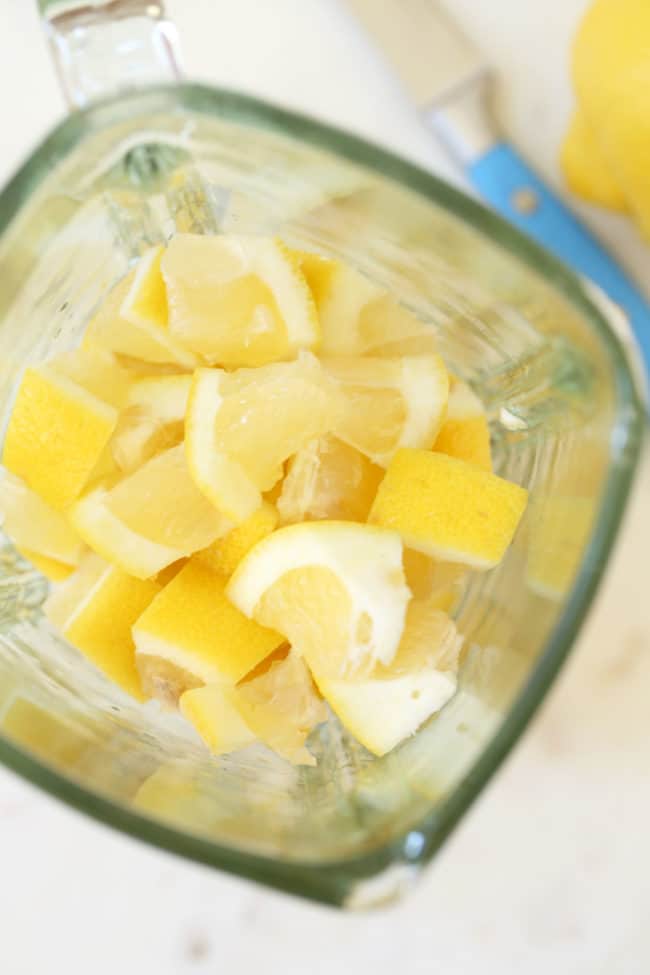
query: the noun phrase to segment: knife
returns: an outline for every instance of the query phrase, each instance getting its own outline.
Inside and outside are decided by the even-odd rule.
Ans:
[[[454,159],[463,167],[471,183],[496,211],[602,288],[604,292],[626,312],[644,362],[646,375],[650,379],[650,306],[631,279],[572,211],[563,203],[501,135],[488,106],[491,73],[482,56],[444,12],[437,0],[347,0],[349,6],[379,43],[428,126],[434,131]]]

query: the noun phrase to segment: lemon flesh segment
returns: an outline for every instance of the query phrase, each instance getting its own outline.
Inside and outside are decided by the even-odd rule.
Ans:
[[[157,658],[185,671],[202,683],[236,683],[284,641],[281,636],[247,618],[227,599],[225,593],[226,579],[193,558],[189,561],[151,604],[136,623],[133,630],[140,666],[144,657]],[[156,661],[149,659],[149,664],[155,668]]]
[[[232,366],[255,366],[291,357],[300,349],[314,347],[319,341],[318,319],[312,297],[297,260],[280,240],[253,236],[223,236],[212,237],[178,233],[170,242],[162,262],[170,309],[170,332],[209,362]]]
[[[129,390],[125,407],[121,413],[117,426],[111,441],[112,456],[118,468],[125,473],[130,473],[161,452],[181,443],[184,438],[184,421],[192,378],[190,374],[145,377],[134,381]]]
[[[160,422],[149,414],[140,410],[127,408],[121,414],[115,431],[110,443],[111,457],[116,473],[131,474],[159,454],[182,443],[184,438],[184,426],[182,422],[166,424]],[[106,477],[112,476],[107,472]]]
[[[221,575],[229,577],[247,553],[260,541],[276,529],[279,520],[277,509],[270,503],[263,501],[260,508],[244,522],[236,527],[204,549],[196,553],[196,559]]]
[[[181,443],[184,437],[184,420],[192,377],[188,374],[143,377],[134,381],[129,389],[125,404],[110,442],[111,456],[117,469],[125,473],[131,473],[157,454]]]
[[[177,363],[155,362],[147,361],[124,354],[116,353],[116,357],[121,366],[126,369],[133,383],[140,380],[187,374],[188,369]],[[89,341],[82,347],[93,347]]]
[[[360,452],[332,436],[312,439],[291,458],[277,503],[277,509],[283,524],[322,519],[365,521],[384,473],[381,468],[373,464]]]
[[[126,402],[132,378],[113,353],[105,349],[89,347],[76,349],[59,355],[48,360],[47,364],[48,368],[74,382],[102,401],[121,409]]]
[[[487,471],[492,471],[490,432],[482,403],[467,385],[456,379],[452,382],[448,400],[446,417],[433,446],[434,450],[476,465]]]
[[[151,415],[163,424],[182,422],[185,417],[192,380],[192,374],[175,374],[171,375],[151,376],[136,379],[129,388],[126,404],[127,408],[138,409]]]
[[[378,666],[369,677],[353,681],[344,681],[315,673],[314,677],[323,696],[346,729],[365,747],[376,756],[383,756],[417,731],[424,721],[443,707],[456,691],[458,654],[462,640],[457,634],[453,622],[442,612],[425,601],[413,600],[409,608],[404,635],[396,656],[389,667]]]
[[[100,457],[117,423],[118,414],[115,408],[94,396],[72,381],[45,366],[26,369],[11,414],[4,444],[3,461],[8,470],[17,475],[49,505],[59,511],[78,498]]]
[[[115,566],[109,565],[92,555],[87,564],[62,584],[46,603],[45,611],[49,619],[60,628],[64,637],[78,649],[96,666],[125,691],[141,701],[143,696],[135,663],[135,646],[130,629],[161,588],[156,582],[135,579]]]
[[[74,568],[79,564],[84,548],[82,540],[72,527],[64,514],[53,509],[19,479],[7,474],[0,481],[0,509],[3,519],[3,529],[15,545],[33,562],[35,556]]]
[[[187,690],[179,698],[179,708],[182,715],[192,724],[211,752],[217,755],[235,752],[255,742],[256,738],[231,700],[226,686],[215,684],[211,684]]]
[[[121,318],[137,326],[149,325],[165,330],[168,325],[168,305],[165,285],[161,272],[161,262],[165,248],[161,244],[149,249],[140,259],[129,287],[119,309]]]
[[[316,726],[327,719],[327,711],[316,691],[309,670],[299,655],[294,650],[283,660],[274,662],[265,673],[228,691],[231,701],[254,736],[278,754],[294,764],[314,766],[317,762],[305,746],[306,738]]]
[[[397,449],[401,447],[427,448],[432,447],[444,419],[449,389],[448,375],[443,362],[438,355],[377,358],[339,359],[324,359],[325,369],[338,383],[345,400],[345,407],[334,429],[336,436],[361,452],[378,465],[386,467]]]
[[[304,351],[294,362],[268,365],[257,369],[242,369],[229,374],[221,370],[200,369],[196,371],[189,399],[186,421],[186,447],[189,466],[196,483],[217,508],[238,523],[246,519],[260,506],[263,492],[270,490],[282,476],[284,462],[311,439],[330,430],[340,412],[341,402],[336,385],[327,376],[314,356]]]
[[[68,513],[71,523],[83,540],[94,552],[123,569],[128,574],[141,579],[148,579],[186,555],[186,551],[154,542],[130,528],[107,507],[109,491],[100,485],[73,504]]]
[[[136,655],[136,664],[143,693],[147,699],[157,700],[165,710],[177,710],[182,695],[188,691],[203,686],[203,681],[190,671],[161,657],[142,653]]]
[[[132,531],[157,544],[174,550],[185,556],[205,547],[230,530],[233,525],[214,508],[198,489],[188,470],[184,446],[180,444],[154,457],[133,473],[123,479],[106,494],[105,504],[108,511]]]
[[[528,493],[521,487],[465,462],[440,453],[402,448],[395,456],[380,486],[369,517],[369,521],[400,533],[405,545],[441,561],[458,562],[476,569],[488,569],[499,563],[510,543],[525,509]]]
[[[199,358],[185,347],[167,330],[158,325],[143,321],[137,324],[122,317],[121,308],[133,284],[135,273],[131,272],[114,287],[97,311],[87,326],[82,345],[83,348],[98,346],[134,360],[157,364],[173,364],[189,369],[193,368],[199,364]]]
[[[402,564],[402,545],[396,533],[366,525],[331,521],[307,523],[280,528],[257,544],[240,563],[227,586],[227,596],[244,614],[283,633],[293,647],[303,655],[309,665],[336,676],[351,676],[370,668],[377,662],[390,663],[401,639],[407,605],[411,595],[405,582]]]
[[[418,599],[437,599],[438,609],[449,610],[456,600],[460,590],[460,584],[470,571],[466,565],[454,562],[444,562],[433,559],[421,552],[405,547],[403,555],[403,564],[407,583],[414,597]]]

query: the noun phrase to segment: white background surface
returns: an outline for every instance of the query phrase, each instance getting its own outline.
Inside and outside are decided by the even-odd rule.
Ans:
[[[230,973],[353,972],[465,975],[646,975],[650,968],[650,843],[647,836],[650,805],[650,595],[646,555],[650,536],[650,465],[647,459],[621,540],[599,599],[568,666],[523,742],[444,848],[412,897],[390,913],[365,917],[341,915],[273,893],[150,850],[77,815],[0,769],[0,972],[10,975],[65,971],[69,975]],[[442,172],[449,169],[378,58],[336,0],[176,0],[171,6],[182,29],[186,67],[194,75],[247,90],[337,122]],[[542,5],[513,0],[453,0],[453,9],[498,69],[498,111],[509,135],[555,185],[560,185],[555,160],[570,104],[567,44],[587,0],[548,0]],[[64,109],[29,0],[0,0],[0,111],[3,122],[0,175],[3,179]],[[650,255],[627,222],[583,210],[626,264],[643,277]]]

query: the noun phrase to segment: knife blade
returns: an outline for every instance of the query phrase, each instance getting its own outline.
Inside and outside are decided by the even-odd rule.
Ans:
[[[502,136],[489,106],[490,68],[483,57],[436,0],[347,0],[348,6],[380,46],[428,127],[433,130],[482,196],[498,212],[596,284],[625,311],[645,364],[646,375],[650,380],[650,306],[633,281],[579,219]]]
[[[425,111],[486,71],[487,65],[479,52],[440,7],[439,3],[423,0],[349,0],[349,4],[361,21],[368,25],[401,78],[402,83],[418,108]],[[435,37],[435,48],[431,43]]]

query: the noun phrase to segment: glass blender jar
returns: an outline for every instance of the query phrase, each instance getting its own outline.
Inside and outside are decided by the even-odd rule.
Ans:
[[[315,768],[294,768],[260,748],[220,758],[210,756],[175,717],[132,702],[58,636],[42,614],[48,583],[3,539],[0,554],[0,760],[54,795],[119,829],[195,860],[324,902],[360,908],[397,897],[417,877],[521,733],[567,655],[595,591],[614,541],[639,455],[644,419],[639,387],[621,333],[619,313],[558,262],[474,201],[401,159],[350,135],[243,95],[182,81],[174,31],[158,2],[115,0],[80,4],[39,0],[61,82],[73,111],[42,143],[0,194],[0,398],[5,424],[23,367],[74,346],[95,306],[145,249],[179,231],[277,233],[293,246],[311,248],[344,259],[390,289],[434,329],[448,367],[472,385],[488,409],[497,472],[529,488],[532,501],[516,542],[499,568],[470,580],[454,613],[466,643],[458,693],[440,714],[390,755],[374,759],[333,720],[317,730],[310,744],[319,761]]]

